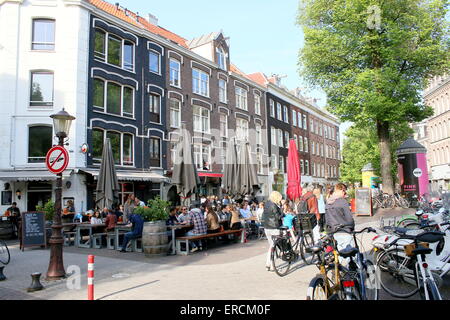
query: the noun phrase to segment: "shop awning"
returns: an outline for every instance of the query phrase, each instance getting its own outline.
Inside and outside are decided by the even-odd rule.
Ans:
[[[52,181],[57,179],[57,175],[50,172],[46,170],[22,170],[20,171],[0,171],[0,180],[5,181]],[[72,170],[67,170],[63,172],[63,178],[69,178]]]
[[[168,178],[156,173],[152,172],[127,171],[116,170],[117,176],[119,181],[149,181],[159,183],[164,182],[168,182],[169,180]],[[79,172],[84,172],[91,175],[97,180],[99,174],[99,170],[91,169],[80,169]]]
[[[202,172],[201,172],[198,173],[199,177],[207,177],[222,178],[223,176],[223,174],[219,173]]]

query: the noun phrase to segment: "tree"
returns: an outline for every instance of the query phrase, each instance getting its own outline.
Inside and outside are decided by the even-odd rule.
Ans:
[[[344,133],[347,138],[344,142],[342,155],[343,159],[340,169],[342,181],[353,183],[361,181],[362,177],[361,171],[364,166],[370,162],[373,166],[377,175],[380,175],[381,161],[380,149],[379,147],[376,126],[374,124],[364,127],[357,127],[355,124]],[[413,131],[407,124],[397,124],[390,129],[391,145],[391,160],[392,164],[391,176],[394,182],[396,180],[397,164],[396,155],[395,151],[408,137],[412,135]]]
[[[301,0],[297,23],[304,29],[305,45],[299,52],[299,72],[311,85],[321,87],[328,96],[328,110],[339,117],[342,121],[351,121],[359,127],[374,125],[381,155],[381,173],[385,192],[393,193],[391,139],[391,129],[395,129],[394,125],[420,121],[432,115],[432,109],[424,105],[421,93],[430,77],[443,74],[449,66],[449,57],[448,24],[445,19],[448,8],[448,0]]]

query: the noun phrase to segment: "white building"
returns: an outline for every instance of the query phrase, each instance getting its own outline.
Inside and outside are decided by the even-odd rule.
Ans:
[[[0,83],[0,148],[0,189],[2,193],[0,211],[0,215],[15,201],[21,211],[34,210],[37,204],[41,205],[49,199],[54,199],[54,192],[56,176],[48,171],[44,162],[46,153],[51,146],[57,144],[50,115],[58,112],[63,108],[77,119],[72,124],[66,148],[69,152],[70,160],[68,168],[63,175],[63,199],[74,198],[76,211],[87,210],[83,201],[86,197],[85,192],[84,175],[78,174],[76,168],[86,168],[86,157],[81,151],[81,145],[86,142],[86,117],[88,68],[89,14],[84,1],[76,0],[27,0],[23,1],[1,0],[0,5]]]

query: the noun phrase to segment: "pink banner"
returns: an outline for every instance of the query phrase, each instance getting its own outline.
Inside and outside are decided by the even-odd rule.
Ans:
[[[428,193],[429,179],[427,166],[426,155],[425,153],[419,153],[421,154],[416,154],[417,160],[417,165],[422,171],[422,176],[418,178],[419,182],[419,195],[421,196],[426,193]]]

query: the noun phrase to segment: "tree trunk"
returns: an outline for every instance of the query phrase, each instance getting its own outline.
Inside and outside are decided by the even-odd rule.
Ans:
[[[379,141],[381,162],[381,172],[382,178],[383,192],[390,194],[394,194],[394,188],[392,176],[391,171],[392,166],[391,159],[391,155],[390,144],[391,146],[389,127],[389,123],[385,122],[377,121],[377,133]]]

